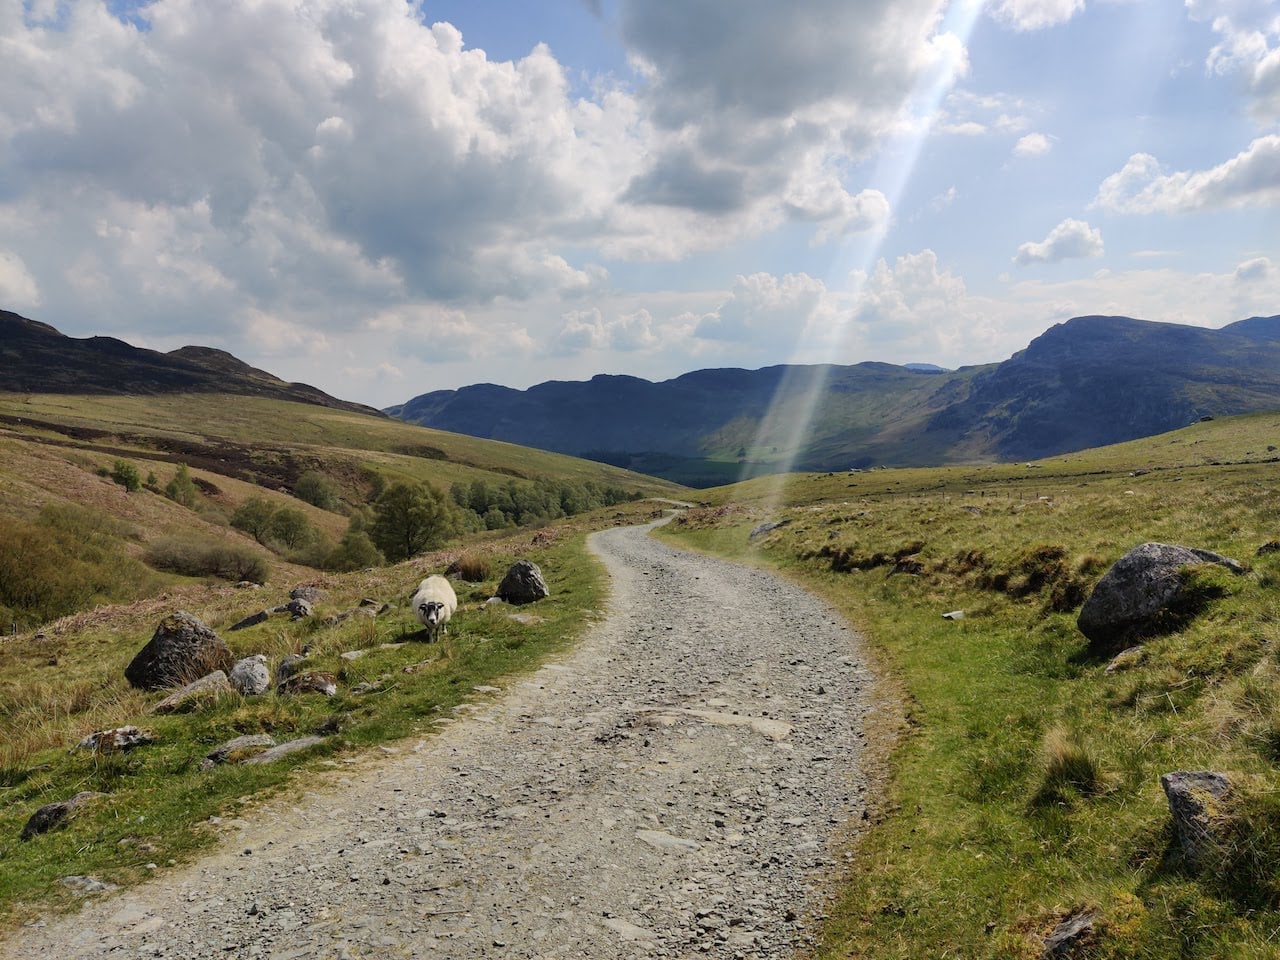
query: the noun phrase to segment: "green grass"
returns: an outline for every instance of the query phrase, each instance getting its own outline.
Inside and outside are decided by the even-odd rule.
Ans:
[[[1280,904],[1275,877],[1280,875],[1280,770],[1280,618],[1276,604],[1280,555],[1254,556],[1259,545],[1280,537],[1280,471],[1266,447],[1280,437],[1280,415],[1211,422],[1152,440],[1026,465],[793,477],[779,495],[763,480],[707,493],[720,506],[698,511],[663,532],[689,545],[774,566],[829,598],[865,631],[873,658],[905,694],[908,732],[892,752],[884,818],[861,839],[847,884],[825,931],[820,957],[1035,957],[1054,923],[1078,908],[1098,910],[1100,932],[1088,957],[1279,957]],[[1205,547],[1238,558],[1251,568],[1242,578],[1204,567],[1190,573],[1200,601],[1197,614],[1148,639],[1143,661],[1108,676],[1074,625],[1080,602],[1103,571],[1129,547],[1148,539]],[[1159,774],[1178,769],[1226,770],[1239,786],[1223,851],[1198,876],[1185,868],[1174,851]],[[919,573],[891,574],[893,559],[908,549]],[[761,520],[791,521],[752,543],[747,535]],[[949,622],[940,615],[958,608],[965,618]]]
[[[0,641],[0,924],[16,924],[39,908],[70,906],[75,898],[56,881],[67,875],[90,875],[121,885],[147,875],[147,865],[186,860],[215,839],[208,818],[229,815],[256,797],[287,787],[292,769],[326,770],[334,757],[409,736],[426,735],[479,687],[528,670],[572,644],[605,603],[604,571],[585,551],[586,531],[631,516],[638,523],[654,510],[638,503],[570,521],[542,532],[532,547],[527,533],[468,547],[470,563],[489,572],[483,583],[457,583],[460,605],[445,639],[436,645],[419,642],[417,622],[405,605],[420,577],[456,559],[457,551],[443,551],[390,568],[320,579],[329,595],[318,605],[317,617],[351,607],[365,596],[400,604],[375,621],[356,619],[328,628],[317,619],[292,623],[281,617],[233,634],[225,629],[245,615],[280,600],[285,590],[248,591],[211,587],[188,588],[168,598],[78,615],[55,626],[44,640]],[[338,696],[227,698],[203,711],[160,717],[147,712],[160,696],[131,689],[123,679],[123,668],[146,641],[160,617],[176,607],[188,608],[221,633],[238,657],[265,652],[272,664],[282,655],[309,646],[308,668],[338,675]],[[239,734],[267,732],[282,741],[337,725],[323,746],[271,766],[225,766],[201,772],[198,762],[216,745]],[[528,623],[516,622],[504,608],[482,607],[511,561],[521,557],[540,563],[552,595],[527,609]],[[66,828],[20,842],[19,832],[34,809],[86,789],[109,794],[83,811]],[[123,755],[98,757],[68,749],[91,731],[131,723],[154,731],[158,742]],[[359,659],[343,660],[341,652],[367,650]],[[373,684],[371,692],[355,693],[359,684]]]

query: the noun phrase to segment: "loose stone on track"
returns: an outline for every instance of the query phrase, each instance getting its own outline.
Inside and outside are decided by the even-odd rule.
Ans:
[[[648,537],[646,527],[595,533],[591,546],[609,566],[613,587],[608,614],[570,655],[481,699],[433,738],[401,745],[393,756],[362,761],[297,800],[279,800],[255,812],[217,852],[126,892],[89,902],[78,915],[17,931],[0,946],[0,956],[249,958],[328,957],[480,958],[787,957],[813,937],[839,830],[863,811],[866,788],[858,766],[870,679],[859,659],[856,637],[822,601],[766,573],[672,549]]]

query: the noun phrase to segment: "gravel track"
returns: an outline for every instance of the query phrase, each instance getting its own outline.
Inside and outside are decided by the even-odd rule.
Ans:
[[[403,743],[312,784],[300,797],[269,803],[231,826],[221,847],[192,865],[167,870],[139,888],[89,901],[79,914],[28,926],[0,945],[0,958],[458,958],[789,957],[811,940],[846,826],[863,818],[867,787],[859,768],[871,678],[860,662],[856,635],[822,601],[767,573],[672,549],[639,527],[593,534],[591,547],[608,564],[613,586],[608,614],[572,652],[501,691],[487,689],[436,737]]]

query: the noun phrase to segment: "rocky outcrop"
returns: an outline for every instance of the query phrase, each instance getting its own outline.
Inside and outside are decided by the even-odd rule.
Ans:
[[[500,583],[496,595],[506,602],[519,605],[530,603],[549,596],[549,590],[541,571],[537,564],[527,560],[519,560],[510,567]]]
[[[1208,563],[1220,564],[1238,574],[1244,571],[1238,562],[1210,551],[1160,543],[1144,543],[1130,550],[1101,578],[1081,610],[1076,624],[1094,649],[1110,651],[1123,644],[1162,611],[1177,604],[1184,594],[1185,589],[1181,571],[1186,567]]]
[[[1215,847],[1214,824],[1222,822],[1220,804],[1230,792],[1231,783],[1225,774],[1209,771],[1177,771],[1162,775],[1159,780],[1166,795],[1174,828],[1174,832],[1185,861],[1192,867],[1199,867],[1207,852]]]
[[[264,694],[270,689],[270,674],[265,655],[259,654],[239,660],[232,669],[228,678],[231,685],[241,696],[256,696]]]
[[[133,686],[146,690],[158,690],[188,683],[216,671],[230,671],[234,661],[233,655],[219,636],[196,617],[185,611],[177,611],[160,622],[151,639],[125,668],[125,676]]]
[[[90,802],[105,795],[91,791],[83,791],[66,800],[44,805],[36,810],[28,820],[20,835],[20,840],[29,840],[35,836],[66,825],[78,810]]]

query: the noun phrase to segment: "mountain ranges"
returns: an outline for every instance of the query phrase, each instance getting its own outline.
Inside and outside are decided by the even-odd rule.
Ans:
[[[600,375],[583,382],[550,381],[522,390],[484,384],[427,393],[385,410],[392,416],[440,429],[597,459],[698,487],[780,469],[820,470],[1034,459],[1165,432],[1201,418],[1280,408],[1280,316],[1256,317],[1215,329],[1113,316],[1081,316],[1054,326],[1004,362],[947,371],[925,364],[781,365],[756,370],[704,369],[658,383],[634,377]],[[806,404],[814,406],[806,436],[793,436]]]

